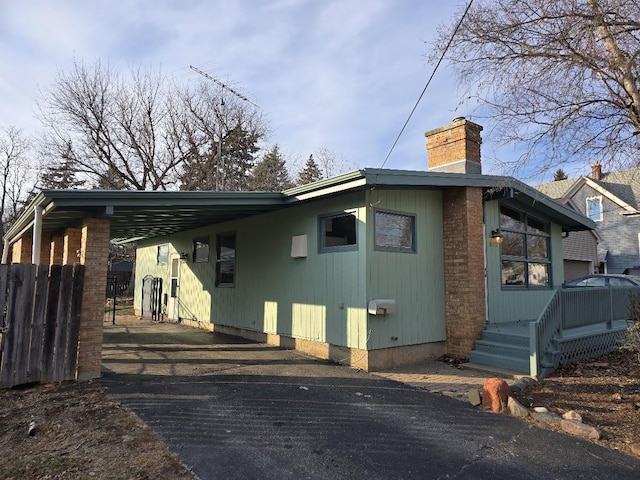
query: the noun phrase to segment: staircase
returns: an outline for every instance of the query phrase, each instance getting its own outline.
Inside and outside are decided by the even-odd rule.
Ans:
[[[529,321],[487,326],[489,327],[482,332],[482,338],[476,341],[474,350],[469,353],[469,363],[498,368],[524,374],[529,374],[530,370],[529,331],[528,327]]]

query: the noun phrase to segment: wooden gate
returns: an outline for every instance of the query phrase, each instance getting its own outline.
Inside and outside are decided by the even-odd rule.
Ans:
[[[84,266],[40,265],[0,265],[0,311],[2,330],[0,336],[0,389],[35,382],[57,382],[75,379]]]

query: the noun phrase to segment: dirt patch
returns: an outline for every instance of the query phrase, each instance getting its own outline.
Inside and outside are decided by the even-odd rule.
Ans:
[[[122,406],[106,398],[100,385],[90,382],[55,385],[40,385],[32,388],[0,390],[0,446],[2,453],[0,460],[0,479],[98,479],[149,479],[168,478],[181,480],[193,478],[181,464],[179,460],[159,439],[156,434]],[[35,430],[29,435],[30,425],[35,425]]]
[[[640,367],[636,353],[621,350],[598,358],[563,366],[551,376],[539,383],[530,385],[525,391],[516,394],[516,398],[526,407],[543,406],[559,414],[574,410],[582,416],[583,422],[598,428],[602,434],[602,438],[595,442],[609,448],[631,454],[631,444],[640,442]]]

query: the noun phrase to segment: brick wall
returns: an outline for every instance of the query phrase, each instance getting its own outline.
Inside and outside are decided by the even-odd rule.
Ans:
[[[466,359],[486,325],[484,262],[483,198],[481,188],[448,188],[443,195],[443,229],[445,274],[446,352],[453,358]]]
[[[85,272],[80,319],[80,330],[77,377],[80,381],[100,377],[104,309],[106,298],[106,283],[110,233],[110,219],[86,219],[81,230],[80,263],[85,265]]]

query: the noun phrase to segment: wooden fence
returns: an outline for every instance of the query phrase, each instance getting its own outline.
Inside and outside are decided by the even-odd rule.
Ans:
[[[0,265],[0,313],[2,330],[0,336],[0,389],[35,382],[57,382],[74,379],[76,370],[80,312],[84,271],[84,266],[36,265],[15,264],[11,265]]]

